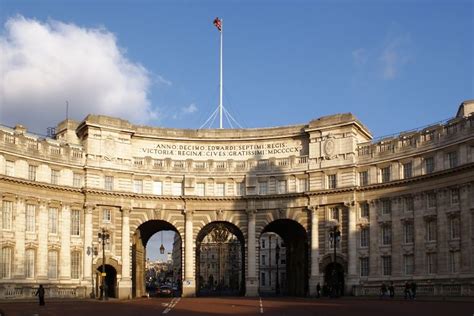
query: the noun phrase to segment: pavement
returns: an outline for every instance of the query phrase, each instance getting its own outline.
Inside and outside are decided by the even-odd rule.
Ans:
[[[364,298],[355,298],[349,297],[334,299],[327,299],[275,297],[256,298],[238,297],[207,297],[205,298],[155,298],[145,299],[100,301],[94,300],[46,300],[46,306],[38,306],[37,302],[31,301],[0,301],[0,316],[91,316],[95,315],[110,316],[122,316],[161,315],[165,316],[184,315],[282,315],[297,316],[312,315],[330,316],[334,315],[395,316],[403,315],[458,316],[465,315],[474,316],[474,299],[468,298],[461,299],[451,298],[445,301],[425,298],[415,300]]]

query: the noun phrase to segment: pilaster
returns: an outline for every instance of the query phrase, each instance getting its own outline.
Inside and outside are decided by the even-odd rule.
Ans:
[[[64,203],[61,208],[61,215],[62,225],[60,225],[61,229],[61,246],[60,250],[59,271],[59,278],[62,280],[66,280],[70,279],[71,275],[71,257],[70,246],[71,224],[71,219],[70,206]]]
[[[258,281],[256,267],[256,242],[255,237],[256,215],[256,209],[251,209],[247,211],[248,223],[248,229],[247,252],[247,263],[248,268],[246,282],[246,296],[258,296]]]
[[[129,218],[131,209],[128,207],[121,207],[122,215],[122,247],[121,251],[122,261],[122,272],[121,270],[122,277],[119,283],[119,293],[118,297],[122,299],[131,298],[132,290],[132,284],[130,275],[130,235]]]
[[[194,251],[193,247],[194,243],[193,234],[193,210],[186,209],[183,211],[185,218],[185,238],[184,242],[185,246],[185,254],[184,258],[185,268],[182,297],[192,297],[196,295],[195,281],[194,268]]]
[[[317,205],[307,207],[310,215],[311,221],[311,244],[310,242],[311,248],[310,252],[311,256],[310,267],[309,292],[310,296],[315,296],[317,283],[320,282],[319,261],[319,220],[318,215],[319,206]]]
[[[15,244],[13,272],[13,278],[19,278],[21,279],[25,277],[25,273],[24,269],[25,265],[25,232],[26,228],[25,207],[25,202],[23,198],[17,197],[16,202],[16,207],[14,207],[14,212],[13,217],[14,219],[12,228],[14,229],[15,233]]]
[[[379,263],[380,263],[379,243],[380,235],[380,228],[376,218],[378,218],[377,209],[378,201],[373,200],[369,202],[369,221],[370,232],[369,255],[369,274],[370,278],[375,278],[380,276],[380,271],[381,271]]]
[[[45,200],[41,200],[39,204],[38,221],[38,240],[37,263],[37,279],[42,280],[47,279],[47,269],[48,247],[48,215],[47,204]]]

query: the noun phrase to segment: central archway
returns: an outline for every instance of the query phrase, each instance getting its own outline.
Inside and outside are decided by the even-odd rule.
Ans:
[[[149,220],[138,227],[135,232],[133,237],[132,254],[132,293],[133,297],[141,297],[146,295],[146,284],[145,280],[147,255],[146,254],[146,247],[148,242],[153,235],[161,231],[174,231],[177,239],[175,243],[176,249],[173,249],[173,260],[178,260],[173,265],[178,267],[176,279],[176,287],[178,291],[181,287],[182,273],[182,258],[181,237],[176,227],[167,221],[159,220]],[[176,251],[177,256],[174,255]]]
[[[228,222],[220,221],[216,221],[208,224],[201,229],[196,238],[196,274],[197,290],[196,292],[198,296],[241,296],[245,294],[245,242],[243,234],[237,226]]]
[[[284,259],[286,273],[284,278],[286,282],[278,284],[278,290],[273,293],[264,293],[261,289],[261,294],[270,295],[306,296],[308,289],[308,239],[306,231],[303,226],[294,220],[286,219],[277,219],[266,226],[262,231],[261,238],[267,233],[274,233],[280,236],[284,243],[278,247],[281,249],[285,249],[286,253],[279,253],[278,257],[280,265]],[[260,276],[260,284],[262,284],[262,276]],[[275,256],[277,252],[273,252]],[[283,278],[280,277],[279,281]]]

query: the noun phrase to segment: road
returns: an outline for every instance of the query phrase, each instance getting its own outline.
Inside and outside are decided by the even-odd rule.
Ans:
[[[40,307],[34,302],[0,302],[0,308],[6,316],[91,316],[95,315],[114,316],[189,315],[286,315],[290,316],[319,315],[323,316],[342,315],[386,316],[413,315],[448,316],[474,315],[474,300],[468,301],[422,301],[386,300],[351,298],[334,299],[284,298],[233,298],[161,298],[139,299],[125,301],[111,300],[103,302],[90,300],[76,301],[47,301],[45,307]]]

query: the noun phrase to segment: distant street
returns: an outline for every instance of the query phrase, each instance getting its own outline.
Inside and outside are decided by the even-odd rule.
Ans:
[[[318,300],[303,298],[206,298],[154,298],[152,299],[139,299],[127,301],[110,300],[105,302],[88,300],[82,301],[46,301],[46,306],[41,308],[34,302],[14,302],[0,303],[0,310],[4,311],[4,316],[30,316],[34,315],[43,316],[87,316],[98,315],[111,316],[190,315],[289,315],[293,316],[308,315],[320,315],[324,316],[343,315],[405,316],[410,315],[451,316],[474,315],[474,302],[458,301],[418,301],[363,299],[344,298],[335,300],[325,299]]]

